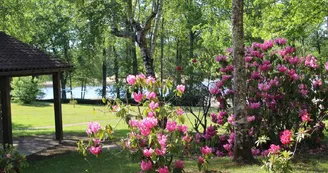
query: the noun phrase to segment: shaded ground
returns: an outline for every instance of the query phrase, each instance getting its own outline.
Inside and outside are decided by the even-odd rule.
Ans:
[[[87,139],[84,134],[76,134],[68,136],[66,133],[66,138],[59,143],[59,141],[54,140],[54,137],[50,135],[44,135],[32,136],[16,138],[14,142],[14,144],[18,149],[19,152],[27,156],[28,161],[34,161],[46,159],[51,158],[53,158],[57,156],[70,154],[72,152],[77,150],[77,145],[76,143],[80,140],[87,140]],[[118,146],[114,144],[111,143],[113,142],[105,142],[103,148],[114,148]]]

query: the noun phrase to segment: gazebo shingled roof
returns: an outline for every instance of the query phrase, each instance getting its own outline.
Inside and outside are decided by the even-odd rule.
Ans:
[[[0,31],[0,101],[0,141],[3,144],[13,144],[12,134],[12,130],[10,96],[10,92],[11,88],[10,85],[11,77],[21,76],[36,75],[44,75],[51,74],[53,77],[54,101],[55,122],[56,134],[56,140],[63,140],[62,112],[61,108],[60,91],[60,73],[64,71],[72,68],[72,66],[57,59],[53,57],[6,34]]]
[[[13,75],[13,76],[26,74],[27,75],[31,75],[35,73],[50,73],[56,71],[62,71],[66,69],[72,68],[72,66],[68,64],[64,63],[57,59],[44,53],[43,52],[16,39],[8,35],[3,32],[0,32],[0,76]]]

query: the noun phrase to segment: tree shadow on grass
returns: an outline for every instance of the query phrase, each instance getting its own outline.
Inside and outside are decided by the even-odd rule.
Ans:
[[[53,103],[49,102],[33,102],[29,104],[21,104],[17,103],[22,106],[35,107],[46,107],[53,106],[51,104]]]
[[[29,125],[24,124],[12,123],[12,130],[27,130],[33,127],[34,126],[27,124]]]

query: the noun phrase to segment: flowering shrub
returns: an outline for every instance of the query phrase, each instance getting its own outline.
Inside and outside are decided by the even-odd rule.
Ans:
[[[109,104],[108,108],[116,113],[117,116],[125,119],[131,132],[127,133],[127,138],[122,141],[123,147],[129,151],[132,155],[140,160],[140,172],[153,172],[166,173],[174,171],[175,173],[183,172],[184,166],[184,161],[179,158],[183,158],[184,154],[188,154],[193,138],[192,133],[188,131],[188,126],[184,124],[184,112],[182,108],[172,106],[164,100],[161,100],[156,96],[160,93],[174,92],[176,97],[181,97],[185,91],[185,85],[178,85],[174,90],[170,79],[163,83],[157,81],[152,77],[147,77],[141,74],[135,76],[131,75],[127,76],[127,82],[130,86],[130,90],[134,100],[137,104],[138,108],[137,115],[129,105],[125,105],[118,101]],[[85,154],[88,152],[97,156],[101,153],[102,148],[101,143],[106,137],[111,135],[111,129],[109,125],[104,131],[98,123],[90,122],[86,132],[90,138],[88,144],[84,144],[81,140],[79,144],[79,150]],[[208,155],[211,150],[208,147],[201,151],[207,153],[203,155]]]
[[[245,47],[245,54],[247,85],[247,108],[249,128],[248,132],[255,145],[252,149],[252,155],[268,157],[265,166],[270,171],[291,172],[290,162],[299,144],[311,144],[307,146],[319,146],[325,126],[323,122],[328,104],[325,94],[328,90],[327,81],[328,62],[320,62],[310,54],[305,57],[297,57],[295,47],[284,46],[288,42],[284,39],[279,38],[274,40],[269,40],[262,43],[254,43],[249,47]],[[165,95],[169,91],[181,98],[186,89],[184,85],[178,85],[173,91],[171,81],[167,80],[164,84],[151,77],[147,77],[143,74],[135,75],[128,75],[127,80],[134,100],[138,105],[137,115],[128,105],[124,105],[119,101],[108,105],[111,111],[115,111],[117,116],[125,119],[130,130],[127,136],[123,141],[123,147],[140,160],[140,171],[145,172],[183,172],[184,162],[178,158],[190,154],[197,159],[199,170],[207,171],[209,160],[213,155],[220,156],[232,156],[235,138],[234,128],[235,122],[235,116],[230,112],[234,91],[232,85],[234,69],[229,49],[226,55],[220,55],[215,58],[218,63],[218,68],[217,72],[219,79],[209,90],[211,96],[215,97],[219,104],[218,112],[209,113],[205,112],[203,116],[210,116],[212,122],[209,127],[206,118],[197,121],[206,121],[200,125],[204,128],[202,133],[198,128],[199,124],[194,126],[197,133],[188,132],[188,126],[184,124],[183,109],[171,106],[165,99],[161,100],[156,96],[161,93]],[[111,136],[112,127],[108,126],[103,131],[98,123],[90,123],[87,132],[90,138],[88,145],[80,144],[81,148],[95,155],[99,155],[101,151],[101,141]],[[227,127],[227,134],[217,135],[217,129],[221,126]]]
[[[314,56],[310,55],[303,57],[296,56],[296,47],[285,46],[287,42],[285,39],[277,38],[279,39],[265,41],[262,43],[254,43],[249,47],[245,47],[245,54],[247,85],[247,108],[249,127],[249,136],[259,144],[265,135],[264,144],[255,146],[252,150],[254,156],[260,155],[269,156],[271,160],[266,164],[273,166],[267,170],[290,170],[289,161],[292,157],[297,147],[296,143],[307,143],[309,147],[319,146],[322,138],[325,125],[322,121],[325,117],[324,111],[328,106],[326,94],[328,90],[327,80],[328,62],[320,62]],[[228,113],[232,105],[233,94],[234,94],[232,83],[233,79],[233,70],[231,52],[227,52],[227,54],[217,56],[215,60],[219,63],[218,70],[218,74],[219,80],[208,90],[219,101],[219,109],[217,113],[210,114],[213,123],[215,124],[213,128],[217,128],[227,123],[227,129],[229,136],[225,134],[220,136],[211,135],[212,130],[209,128],[199,137],[210,141],[213,146],[213,151],[219,156],[228,155],[232,156],[232,151],[234,143],[234,115]],[[309,135],[303,142],[300,141]],[[289,151],[295,149],[293,153]]]
[[[22,168],[28,167],[28,164],[26,160],[25,156],[20,155],[18,151],[10,145],[7,145],[5,149],[0,148],[0,173],[20,173]]]

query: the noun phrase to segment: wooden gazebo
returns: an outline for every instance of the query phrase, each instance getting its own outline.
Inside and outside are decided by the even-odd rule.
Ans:
[[[33,47],[23,43],[12,37],[8,35],[3,32],[0,32],[0,97],[1,95],[0,104],[0,141],[2,141],[2,144],[13,144],[12,131],[11,108],[11,99],[10,94],[11,88],[10,83],[12,77],[26,76],[37,75],[52,75],[53,79],[54,107],[56,136],[56,140],[62,140],[63,138],[62,112],[61,108],[60,87],[60,73],[64,71],[72,68],[72,66],[68,64],[64,63],[57,59],[52,57]]]

